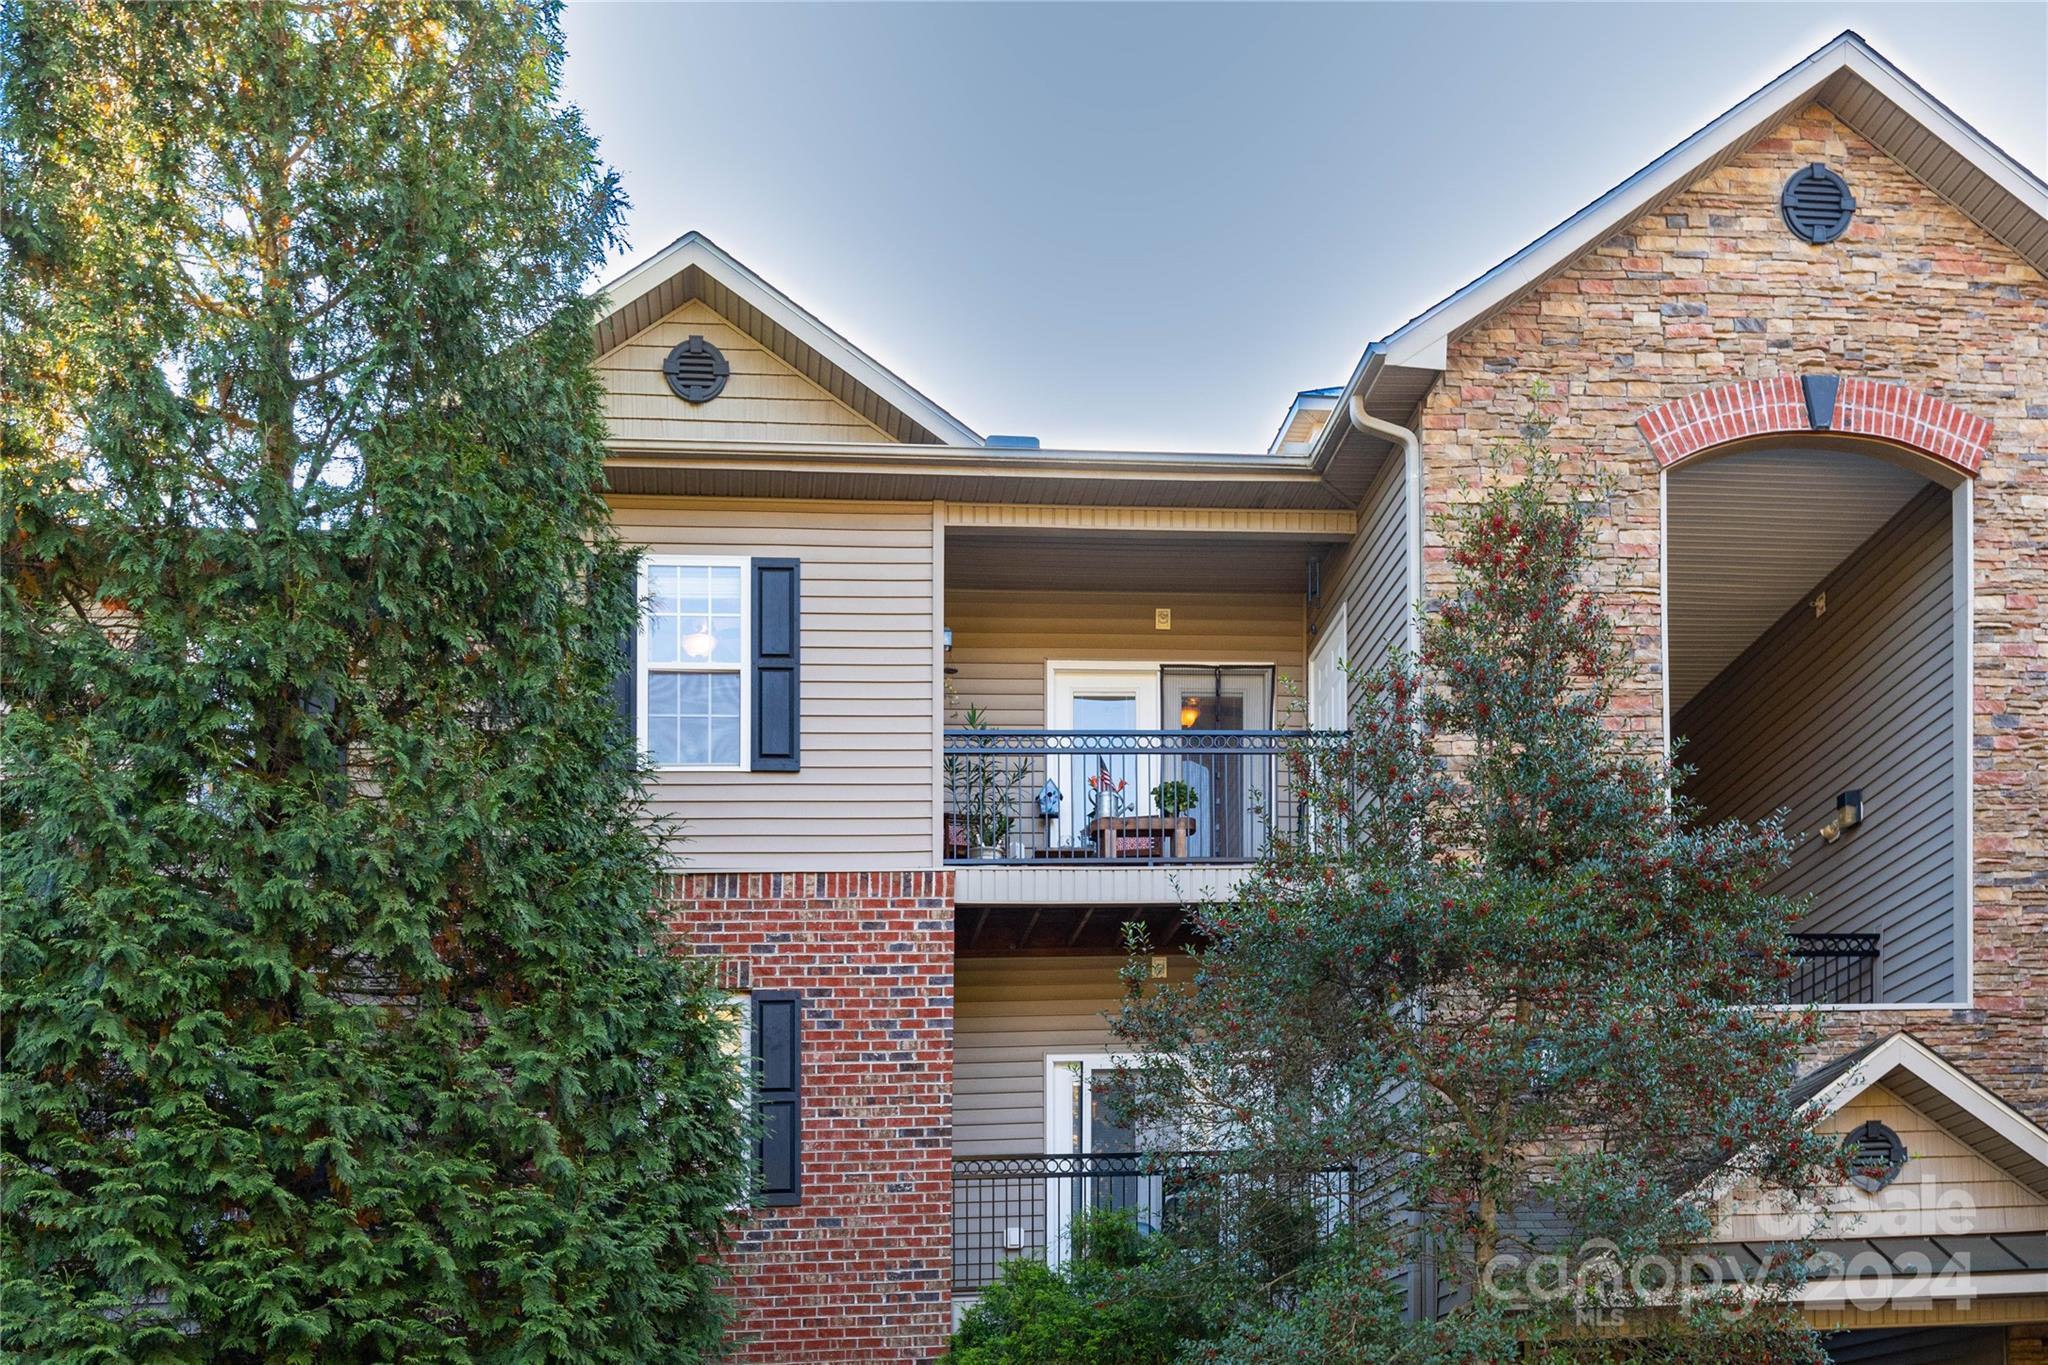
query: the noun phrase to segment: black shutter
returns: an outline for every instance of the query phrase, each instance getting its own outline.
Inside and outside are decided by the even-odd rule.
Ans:
[[[757,558],[752,560],[753,638],[751,666],[752,708],[751,770],[789,772],[800,770],[800,561],[793,558]]]
[[[752,1028],[757,1112],[756,1165],[760,1180],[760,1201],[767,1205],[793,1205],[800,1202],[800,995],[794,991],[756,991],[752,997]]]

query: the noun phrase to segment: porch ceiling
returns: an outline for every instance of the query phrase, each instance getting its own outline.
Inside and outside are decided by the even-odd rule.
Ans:
[[[1235,534],[1224,537],[1194,533],[1137,533],[1030,529],[949,531],[946,538],[945,576],[948,587],[968,589],[1183,592],[1306,592],[1309,560],[1320,559],[1341,539],[1292,535],[1271,536]]]
[[[1760,449],[1675,467],[1669,478],[1666,515],[1670,630],[1670,703],[1681,708],[1930,482],[1918,472],[1845,449]]]
[[[1125,951],[1124,924],[1135,921],[1144,925],[1154,952],[1175,953],[1185,946],[1188,926],[1185,911],[1177,905],[1140,907],[1008,906],[963,907],[957,912],[955,957],[984,957],[1121,954]]]

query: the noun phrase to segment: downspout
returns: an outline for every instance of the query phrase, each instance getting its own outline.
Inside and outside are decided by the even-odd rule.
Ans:
[[[1412,664],[1420,652],[1420,625],[1423,600],[1422,510],[1423,506],[1421,449],[1418,436],[1408,428],[1374,417],[1367,412],[1362,397],[1355,393],[1348,400],[1348,416],[1356,429],[1399,443],[1403,451],[1408,523],[1407,550],[1408,614],[1405,646]]]
[[[1361,397],[1355,393],[1349,398],[1347,412],[1355,429],[1398,443],[1403,453],[1408,534],[1406,538],[1408,595],[1408,610],[1405,645],[1409,667],[1416,667],[1420,652],[1420,624],[1423,605],[1422,506],[1422,469],[1419,437],[1410,429],[1369,415]],[[1413,1322],[1432,1322],[1438,1315],[1439,1288],[1436,1262],[1430,1248],[1418,1246],[1406,1315]]]

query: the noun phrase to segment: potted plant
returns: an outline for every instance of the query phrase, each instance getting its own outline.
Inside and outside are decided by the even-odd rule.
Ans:
[[[1157,810],[1162,816],[1175,817],[1193,809],[1199,804],[1199,794],[1191,784],[1180,780],[1166,780],[1151,789],[1150,794]]]
[[[1013,809],[1017,786],[1028,773],[1028,764],[1022,759],[1007,759],[993,752],[946,758],[944,765],[948,786],[972,858],[992,862],[1017,853],[1004,847],[1017,822]],[[965,708],[961,727],[975,732],[991,729],[985,713],[972,703]]]

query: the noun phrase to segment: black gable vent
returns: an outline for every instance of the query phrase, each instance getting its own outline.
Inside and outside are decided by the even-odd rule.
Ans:
[[[1781,195],[1781,210],[1788,228],[1808,243],[1820,244],[1835,240],[1846,231],[1856,207],[1855,199],[1841,176],[1822,164],[1813,163],[1794,173],[1787,181]]]
[[[671,389],[681,398],[692,403],[707,403],[721,392],[730,375],[730,365],[720,351],[701,336],[692,335],[670,351],[663,364],[663,372]]]
[[[1887,1185],[1898,1175],[1909,1157],[1905,1145],[1893,1130],[1879,1121],[1870,1120],[1851,1132],[1844,1142],[1851,1183],[1864,1191],[1873,1193]]]

